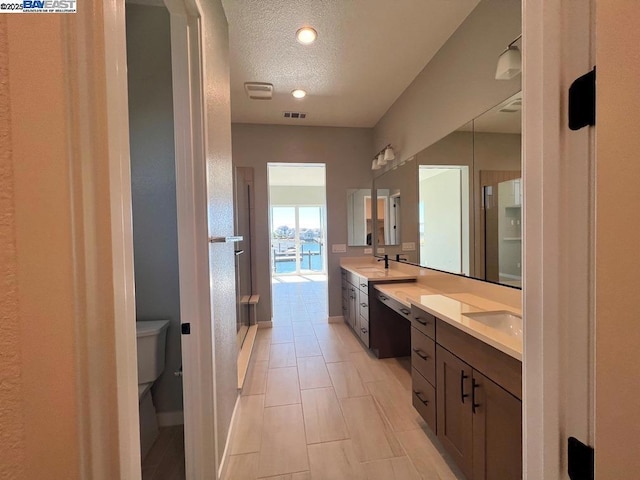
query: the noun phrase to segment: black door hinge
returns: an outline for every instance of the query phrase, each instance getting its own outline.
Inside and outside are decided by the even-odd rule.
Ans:
[[[568,442],[568,473],[571,480],[594,480],[594,449],[578,440],[574,437],[569,437]]]
[[[568,111],[569,115],[568,123],[571,130],[577,130],[585,126],[591,126],[595,125],[596,117],[596,71],[595,67],[590,72],[577,78],[572,84],[569,89],[569,107]]]
[[[190,330],[190,323],[182,323],[181,326],[181,333],[184,335],[188,335],[191,333]]]

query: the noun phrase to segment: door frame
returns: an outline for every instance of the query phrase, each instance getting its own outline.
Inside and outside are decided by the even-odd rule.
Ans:
[[[523,478],[531,480],[567,478],[567,437],[574,436],[588,444],[594,444],[594,229],[594,128],[589,127],[573,132],[568,130],[567,119],[568,89],[573,80],[592,69],[594,60],[594,0],[583,2],[567,2],[560,0],[523,0],[523,187],[525,191],[523,206],[523,310],[525,321],[523,368]]]
[[[214,358],[209,297],[206,168],[204,159],[206,122],[204,112],[201,8],[197,0],[164,0],[170,15],[176,166],[176,199],[177,203],[181,320],[191,322],[191,336],[182,335],[185,436],[185,461],[187,478],[217,478],[218,467],[216,458]],[[108,0],[103,3],[107,107],[111,210],[114,305],[114,331],[117,360],[116,364],[118,443],[121,478],[139,480],[141,476],[137,387],[137,357],[135,327],[135,305],[128,108],[125,0]]]

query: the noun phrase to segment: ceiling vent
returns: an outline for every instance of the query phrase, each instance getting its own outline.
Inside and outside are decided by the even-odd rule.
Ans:
[[[273,85],[269,83],[253,82],[246,82],[244,85],[246,92],[250,99],[263,100],[271,100],[273,93]]]
[[[283,112],[283,114],[284,118],[295,119],[305,119],[307,115],[306,113],[300,112]]]

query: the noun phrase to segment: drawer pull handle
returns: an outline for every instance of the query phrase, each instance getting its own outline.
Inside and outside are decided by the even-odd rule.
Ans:
[[[363,328],[361,328],[361,332],[364,334],[365,334],[369,331],[367,329]]]
[[[388,299],[388,297],[381,295],[380,294],[379,299],[383,301],[387,301]]]
[[[417,354],[418,356],[424,360],[426,360],[430,357],[429,356],[419,349],[413,349],[413,352]]]
[[[468,378],[468,374],[466,376],[464,370],[461,370],[460,379],[460,385],[461,399],[461,403],[465,404],[465,398],[470,396],[468,395],[470,394],[465,394],[464,391],[464,380]]]
[[[410,314],[410,310],[409,310],[405,308],[401,308],[400,311],[401,312],[405,315],[409,315]]]
[[[426,326],[431,322],[429,322],[426,320],[422,319],[422,317],[414,317],[414,318],[416,321],[424,326]]]
[[[368,285],[365,283],[360,283],[361,288],[362,287],[366,287]]]
[[[355,296],[351,295],[353,296],[350,296],[350,299],[355,299]]]
[[[429,401],[428,400],[423,398],[422,396],[422,392],[414,390],[413,391],[413,392],[416,396],[424,405],[428,405]]]
[[[476,414],[476,409],[482,405],[476,403],[476,389],[481,385],[476,382],[475,378],[473,378],[472,381],[472,410],[473,414]]]
[[[368,307],[367,306],[367,305],[368,304],[364,303],[359,304],[364,308]]]

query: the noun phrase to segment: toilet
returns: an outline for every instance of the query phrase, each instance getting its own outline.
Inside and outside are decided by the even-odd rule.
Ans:
[[[138,383],[141,451],[142,459],[147,455],[158,435],[158,425],[151,392],[151,387],[163,372],[165,365],[166,332],[170,323],[169,319],[159,319],[161,320],[136,321],[138,369]]]

